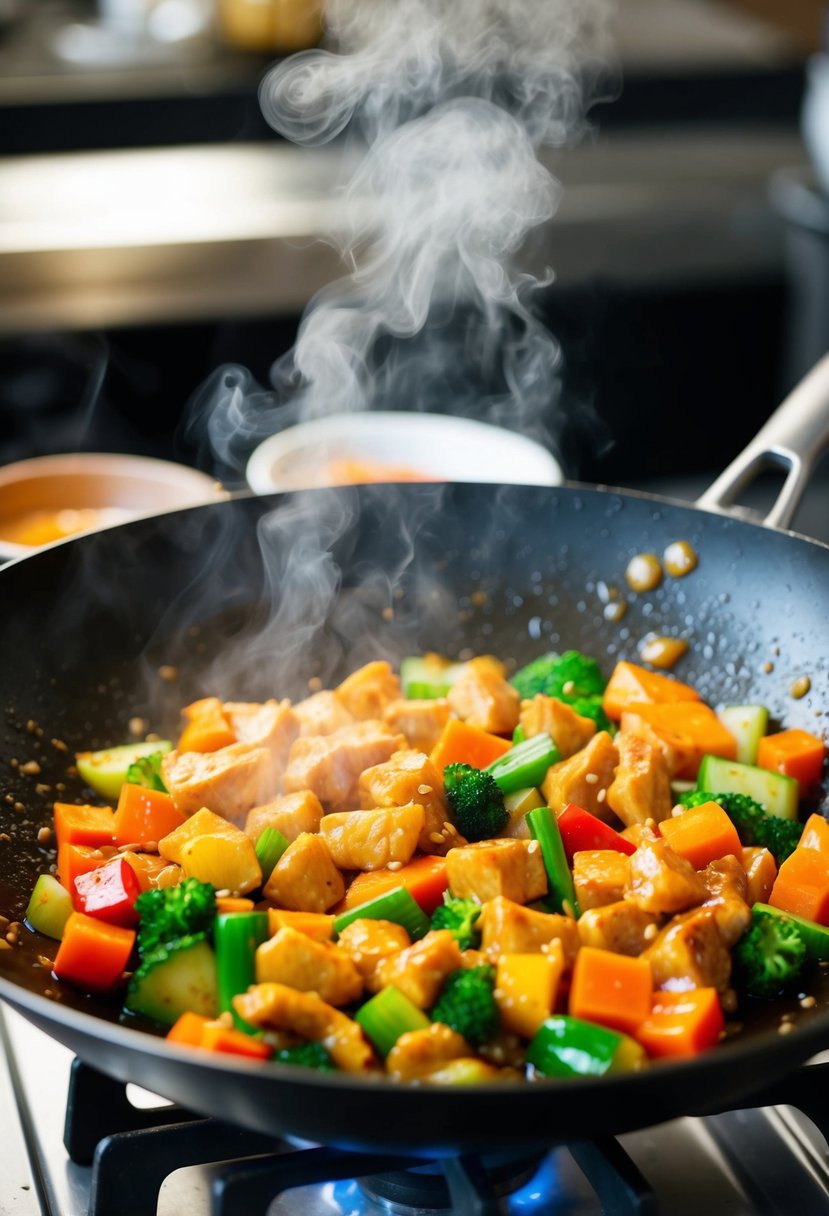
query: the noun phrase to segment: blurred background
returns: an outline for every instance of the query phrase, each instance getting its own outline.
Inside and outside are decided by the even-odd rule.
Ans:
[[[317,5],[301,0],[0,0],[0,464],[54,452],[118,451],[165,457],[211,469],[209,459],[181,424],[189,399],[218,364],[241,363],[264,383],[273,361],[292,346],[301,312],[313,294],[343,270],[338,255],[317,236],[336,228],[346,146],[302,150],[280,140],[261,117],[256,90],[269,63],[321,36]],[[556,269],[538,304],[563,351],[561,397],[550,406],[552,443],[569,477],[693,493],[738,451],[786,391],[829,345],[829,208],[818,185],[823,155],[829,163],[829,82],[824,97],[823,6],[815,0],[619,0],[614,30],[623,77],[619,96],[592,109],[592,131],[577,147],[549,155],[565,190],[557,215],[534,239],[531,256]]]

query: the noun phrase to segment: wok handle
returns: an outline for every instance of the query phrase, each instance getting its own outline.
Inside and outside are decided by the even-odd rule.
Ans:
[[[789,526],[815,465],[829,442],[829,355],[825,355],[790,393],[747,446],[716,479],[697,501],[699,508],[722,512],[733,506],[737,497],[764,469],[775,466],[788,470],[785,481],[776,500],[762,522],[768,526],[784,528]]]

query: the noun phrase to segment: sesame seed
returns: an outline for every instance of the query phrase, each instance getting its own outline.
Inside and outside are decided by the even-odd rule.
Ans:
[[[392,871],[396,871],[401,869],[403,864],[400,860],[396,860],[388,862],[387,869]]]
[[[422,784],[417,787],[417,792],[422,795],[426,795],[433,792],[433,786],[426,784]]]
[[[444,843],[445,839],[443,835],[439,832],[433,832],[429,834],[429,839],[431,842],[439,845]]]
[[[602,788],[597,793],[597,802],[602,803],[605,801],[607,793],[606,789]]]
[[[598,774],[590,772],[585,775],[585,780],[587,784],[593,785],[597,784],[599,780]]]
[[[778,1028],[778,1034],[784,1035],[790,1033],[795,1028],[791,1022],[782,1022]]]
[[[19,766],[20,772],[26,775],[38,775],[41,771],[41,767],[37,761],[33,760],[24,763]]]
[[[816,998],[810,995],[806,995],[800,1001],[800,1006],[805,1009],[812,1009],[816,1004]]]
[[[529,854],[533,854],[537,852],[539,848],[539,844],[538,840],[532,839],[528,844],[527,850]]]
[[[571,680],[566,681],[562,687],[562,691],[566,696],[572,695],[575,690],[575,683]]]
[[[178,677],[178,670],[175,666],[169,665],[161,665],[158,669],[158,674],[161,679],[167,682],[175,682]]]
[[[50,842],[52,833],[51,828],[47,826],[42,826],[37,833],[37,840],[39,844],[46,845]]]

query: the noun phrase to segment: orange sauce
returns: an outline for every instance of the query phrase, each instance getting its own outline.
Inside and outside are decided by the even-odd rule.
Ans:
[[[406,466],[387,465],[381,462],[355,458],[344,457],[328,462],[325,473],[325,484],[336,485],[361,484],[383,482],[425,482],[439,480],[434,476]]]
[[[126,518],[127,513],[115,508],[65,508],[60,510],[40,509],[25,512],[0,522],[0,539],[17,544],[35,547],[43,545]]]

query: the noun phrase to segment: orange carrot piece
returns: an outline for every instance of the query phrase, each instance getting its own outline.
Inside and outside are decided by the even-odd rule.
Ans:
[[[354,878],[343,899],[334,911],[338,914],[356,907],[401,885],[405,887],[427,915],[431,914],[442,901],[443,895],[448,886],[445,861],[443,857],[421,856],[395,871],[384,869],[360,873]]]
[[[820,813],[813,813],[806,821],[798,847],[813,849],[829,856],[829,824]]]
[[[255,908],[255,904],[253,900],[246,897],[236,896],[216,896],[216,910],[217,914],[223,914],[245,912],[252,912]]]
[[[798,780],[801,796],[813,785],[821,779],[826,751],[823,740],[804,730],[792,728],[762,737],[758,744],[757,763],[759,767],[782,773]]]
[[[569,997],[569,1012],[571,1016],[598,1023],[631,1034],[651,1012],[653,986],[650,963],[645,959],[626,956],[597,948],[584,946],[578,953],[574,967]]]
[[[273,1053],[273,1047],[261,1040],[227,1026],[223,1022],[208,1020],[203,1028],[200,1046],[215,1052],[238,1055],[261,1060],[269,1059]]]
[[[179,739],[177,747],[177,751],[188,751],[211,752],[236,742],[236,736],[223,710],[221,701],[215,697],[208,697],[195,702],[184,708],[183,713],[187,719],[187,723]]]
[[[736,759],[736,739],[724,726],[711,708],[699,701],[652,704],[632,704],[626,707],[622,715],[622,728],[636,730],[637,721],[645,723],[673,753],[673,775],[681,779],[695,780],[703,755],[710,754],[729,759]]]
[[[768,849],[754,846],[742,848],[742,862],[746,873],[747,885],[746,901],[751,907],[756,903],[767,903],[777,875],[777,865],[774,857]]]
[[[111,924],[74,911],[69,917],[64,928],[64,933],[54,963],[54,972],[60,978],[90,991],[109,991],[120,980],[128,962],[136,937],[134,930]]]
[[[74,897],[74,887],[75,879],[84,874],[105,864],[110,858],[103,853],[101,849],[79,844],[61,844],[57,852],[57,876],[59,880]]]
[[[185,822],[186,816],[175,805],[170,794],[128,783],[122,786],[115,814],[115,843],[122,846],[131,843],[143,844],[156,843]]]
[[[699,694],[691,687],[673,678],[652,672],[636,664],[621,660],[616,665],[603,695],[602,706],[608,718],[618,721],[623,711],[635,703],[659,704],[677,702],[700,701]]]
[[[675,852],[686,859],[696,869],[702,869],[711,862],[731,854],[740,861],[742,857],[742,846],[736,829],[726,813],[718,803],[711,801],[689,809],[678,816],[663,820],[659,826],[660,833]]]
[[[717,992],[715,988],[698,988],[683,992],[658,992],[654,994],[651,1012],[634,1031],[635,1037],[652,1058],[676,1057],[681,1058],[692,1057],[717,1044],[724,1027],[724,1021]]]
[[[824,925],[829,925],[829,855],[814,849],[798,846],[794,851],[781,865],[768,902],[772,906]]]
[[[483,769],[510,750],[512,742],[456,719],[449,719],[431,753],[431,759],[441,772],[450,763],[465,763],[476,768]]]
[[[194,1046],[201,1046],[204,1028],[211,1019],[206,1016],[190,1011],[185,1011],[176,1021],[165,1036],[167,1041]]]
[[[296,911],[289,911],[269,907],[268,912],[270,936],[274,936],[279,930],[285,927],[290,927],[316,940],[327,941],[333,940],[335,916],[330,914]]]
[[[111,807],[85,806],[56,802],[53,808],[55,835],[58,847],[64,844],[84,845],[95,848],[113,843],[114,825],[114,813]]]

